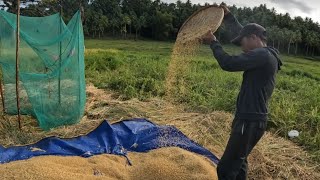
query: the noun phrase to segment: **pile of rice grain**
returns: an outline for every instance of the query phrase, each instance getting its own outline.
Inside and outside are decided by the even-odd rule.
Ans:
[[[212,162],[201,156],[179,148],[162,148],[145,153],[129,153],[128,156],[133,165],[129,166],[125,158],[120,156],[107,154],[95,156],[88,158],[76,157],[44,156],[38,157],[23,161],[18,161],[0,165],[0,173],[3,179],[15,179],[20,180],[37,179],[58,180],[56,179],[73,180],[83,179],[87,180],[92,179],[111,179],[120,180],[118,179],[129,180],[131,179],[136,180],[182,180],[213,180],[217,179],[216,171]]]
[[[186,21],[182,26],[178,34],[173,50],[167,74],[166,81],[166,93],[169,98],[173,98],[177,95],[183,96],[186,92],[186,77],[190,63],[197,53],[201,44],[200,38],[211,29],[214,33],[218,29],[222,22],[224,15],[223,9],[216,7],[212,6],[208,6],[201,9],[196,12],[189,18]]]

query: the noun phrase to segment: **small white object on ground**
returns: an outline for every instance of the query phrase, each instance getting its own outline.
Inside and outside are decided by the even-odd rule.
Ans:
[[[288,132],[288,136],[291,138],[294,138],[299,136],[299,132],[296,130],[292,130]]]

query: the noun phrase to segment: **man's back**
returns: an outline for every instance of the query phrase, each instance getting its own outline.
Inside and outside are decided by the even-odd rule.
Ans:
[[[250,120],[266,120],[268,112],[268,101],[272,94],[275,84],[275,76],[279,69],[279,59],[277,50],[273,48],[269,47],[259,48],[253,51],[257,54],[255,57],[255,61],[261,61],[260,65],[248,70],[244,71],[243,75],[243,79],[240,92],[238,96],[237,103],[236,118]]]

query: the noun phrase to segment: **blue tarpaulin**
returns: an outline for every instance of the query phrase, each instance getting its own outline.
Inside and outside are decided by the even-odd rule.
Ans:
[[[110,124],[106,121],[104,121],[93,131],[86,135],[68,139],[63,139],[56,137],[48,137],[34,144],[23,146],[18,146],[6,148],[0,146],[0,162],[1,164],[19,160],[25,160],[33,157],[46,155],[75,156],[89,157],[91,156],[105,153],[122,155],[126,156],[126,151],[137,152],[147,152],[150,150],[166,147],[178,147],[204,156],[210,159],[213,163],[217,164],[219,160],[217,157],[208,150],[191,140],[175,127],[171,126],[163,126],[157,125],[145,119],[133,119],[129,120],[126,120],[112,124]]]

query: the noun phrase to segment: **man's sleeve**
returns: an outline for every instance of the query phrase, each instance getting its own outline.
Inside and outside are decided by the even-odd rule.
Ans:
[[[266,58],[267,53],[265,53],[264,49],[258,49],[250,51],[249,52],[234,56],[230,55],[224,51],[221,45],[218,41],[213,41],[211,45],[210,46],[213,52],[213,54],[220,66],[223,70],[232,72],[239,71],[245,71],[257,68],[265,64],[267,60],[267,56]]]
[[[235,17],[232,13],[228,13],[224,18],[224,21],[223,21],[225,25],[227,30],[231,32],[232,39],[239,35],[240,32],[243,27]]]

